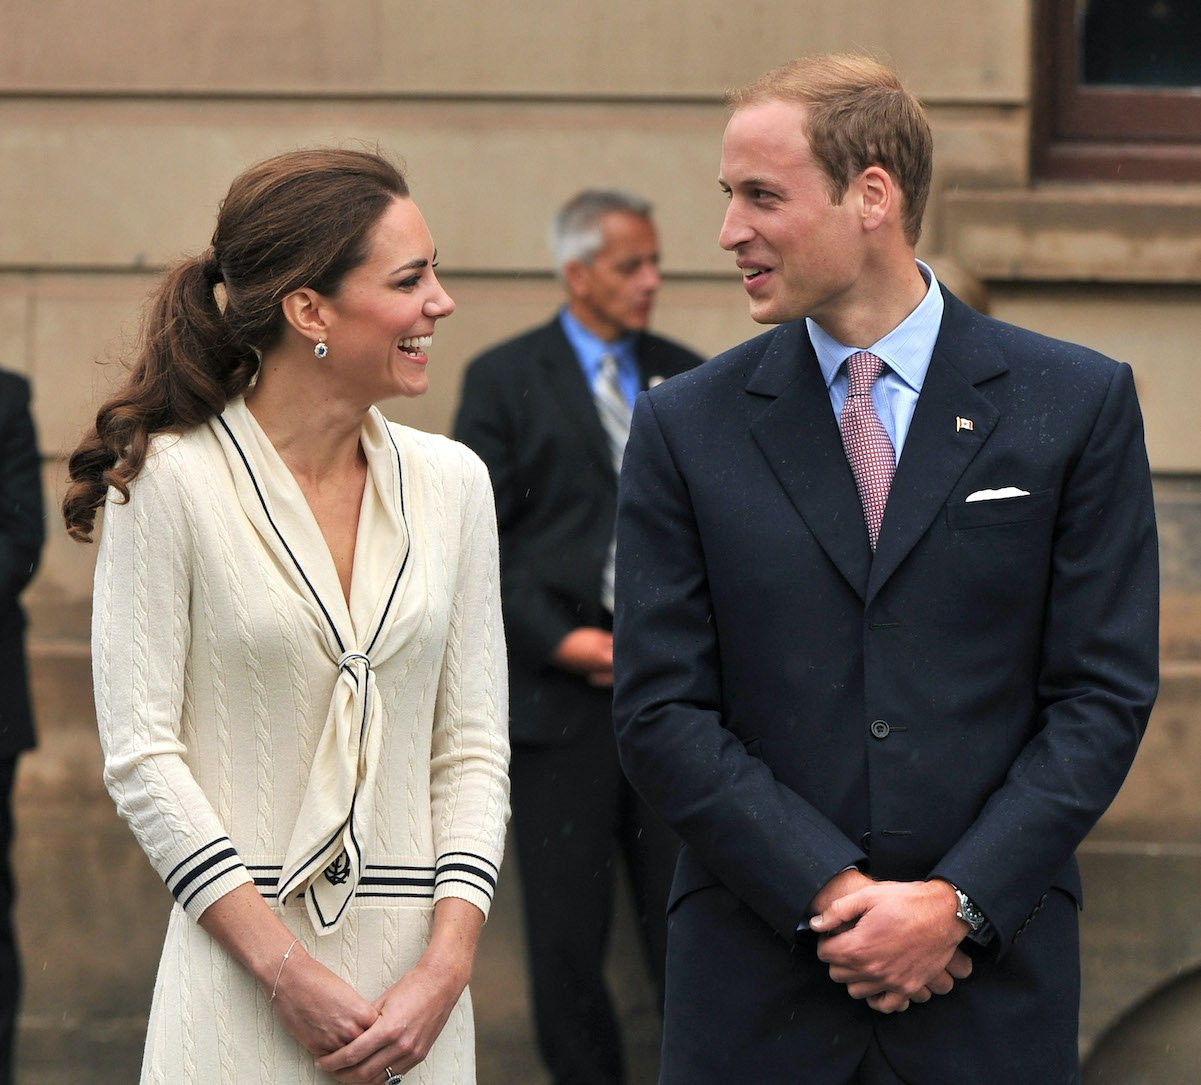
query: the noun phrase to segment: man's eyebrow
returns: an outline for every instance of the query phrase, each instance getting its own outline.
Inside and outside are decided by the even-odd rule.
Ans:
[[[738,179],[736,183],[732,183],[719,175],[718,182],[719,187],[729,190],[736,187],[743,189],[752,188],[765,188],[775,191],[778,187],[778,181],[763,177],[746,177]]]

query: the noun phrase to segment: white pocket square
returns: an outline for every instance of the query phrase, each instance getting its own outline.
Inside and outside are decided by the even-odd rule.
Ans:
[[[986,489],[973,492],[965,499],[965,503],[1005,499],[1019,497],[1030,496],[1029,491],[1011,486],[998,489]]]

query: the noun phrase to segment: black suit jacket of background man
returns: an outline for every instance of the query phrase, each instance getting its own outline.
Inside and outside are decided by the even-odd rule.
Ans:
[[[11,1081],[20,985],[19,955],[12,919],[14,888],[9,854],[12,836],[11,795],[19,753],[36,744],[24,645],[25,617],[19,601],[20,594],[32,578],[38,564],[44,533],[40,461],[30,409],[29,382],[17,374],[0,371],[0,1083]]]
[[[617,476],[592,393],[557,317],[549,323],[486,351],[468,368],[454,434],[475,450],[488,466],[496,493],[502,569],[502,598],[509,655],[511,736],[517,742],[547,744],[567,741],[584,729],[611,728],[611,692],[552,666],[551,656],[566,634],[580,626],[607,627],[611,619],[601,608],[601,577],[616,515]],[[702,359],[679,345],[647,332],[636,337],[642,388],[696,366]]]
[[[622,761],[634,785],[684,840],[670,907],[664,1082],[846,1082],[869,1044],[877,1043],[903,1080],[926,1085],[1074,1081],[1079,972],[1076,909],[1082,898],[1074,850],[1118,790],[1134,756],[1157,690],[1158,574],[1152,491],[1131,370],[1100,355],[984,318],[947,294],[942,326],[890,492],[875,556],[827,392],[803,320],[773,329],[639,400],[622,476],[618,542],[615,711]],[[889,1018],[876,1014],[828,978],[809,934],[794,934],[816,892],[837,872],[855,863],[878,879],[946,878],[974,898],[996,930],[995,942],[951,993]],[[1027,495],[967,502],[970,494],[1011,487]]]
[[[509,653],[514,838],[522,881],[533,1007],[540,1048],[554,1081],[623,1081],[620,1027],[603,971],[613,912],[614,874],[619,859],[628,873],[642,947],[658,994],[662,992],[666,948],[665,908],[678,842],[630,789],[621,773],[612,729],[612,692],[551,662],[563,637],[579,627],[612,628],[601,601],[603,568],[615,525],[617,474],[592,392],[558,318],[488,351],[470,366],[464,384],[455,435],[474,449],[489,467],[496,496],[500,540],[502,601]],[[702,359],[667,340],[642,332],[635,341],[642,388],[698,364]]]
[[[35,738],[25,664],[24,641],[25,617],[18,598],[35,572],[44,536],[43,509],[39,456],[29,408],[30,392],[26,378],[0,370],[0,527],[0,724],[0,758],[9,758],[34,745]]]

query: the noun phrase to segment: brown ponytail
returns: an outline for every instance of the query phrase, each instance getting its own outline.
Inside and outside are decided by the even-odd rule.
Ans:
[[[183,433],[222,411],[228,401],[246,391],[257,371],[262,352],[274,346],[283,332],[282,298],[303,285],[333,295],[346,274],[366,258],[368,233],[393,199],[409,195],[400,170],[378,155],[359,151],[316,149],[282,155],[252,167],[235,180],[221,206],[211,248],[169,271],[151,298],[143,325],[140,348],[125,385],[99,409],[95,424],[69,459],[69,484],[62,507],[68,534],[80,541],[91,541],[96,512],[112,486],[127,501],[130,485],[143,467],[151,438],[158,433]]]

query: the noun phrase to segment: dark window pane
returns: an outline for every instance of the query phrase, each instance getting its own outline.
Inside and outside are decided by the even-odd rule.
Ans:
[[[1084,12],[1079,22],[1081,83],[1088,85],[1148,87],[1201,87],[1201,0],[1078,0],[1077,12]]]

